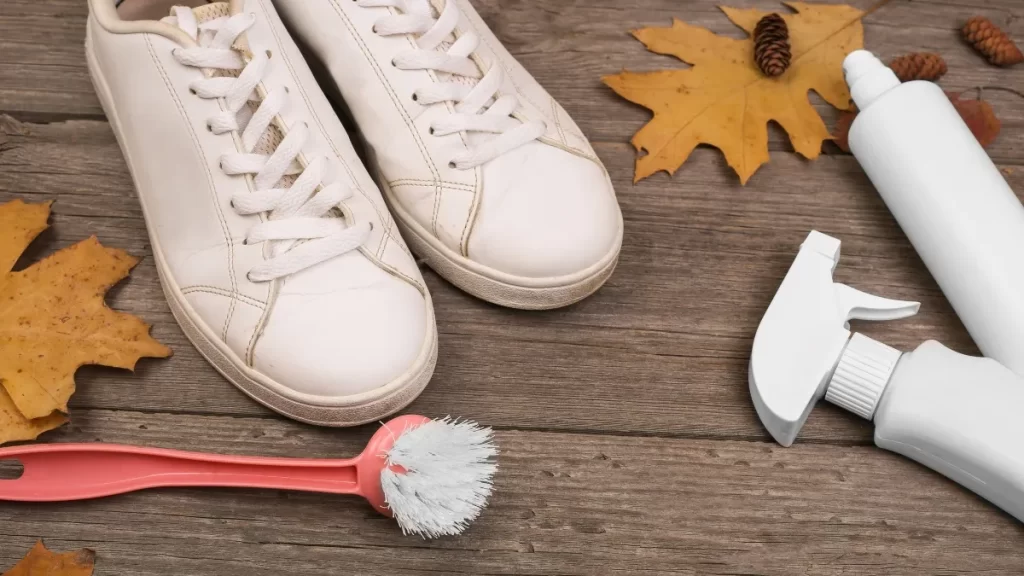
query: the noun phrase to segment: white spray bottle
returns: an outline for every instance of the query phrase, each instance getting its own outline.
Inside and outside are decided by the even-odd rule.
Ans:
[[[932,82],[916,81],[901,84],[894,73],[869,52],[861,50],[849,54],[842,65],[851,94],[860,111],[849,132],[849,146],[983,354],[1024,376],[1024,208],[986,152],[979,144],[941,89]]]
[[[875,423],[875,444],[920,462],[958,482],[1024,522],[1024,380],[995,360],[959,354],[934,341],[927,341],[908,354],[849,330],[849,319],[888,320],[915,315],[920,304],[880,298],[833,281],[833,271],[839,260],[840,241],[813,230],[807,237],[760,324],[754,340],[749,372],[750,391],[759,417],[773,437],[782,445],[791,446],[817,400],[823,398]]]

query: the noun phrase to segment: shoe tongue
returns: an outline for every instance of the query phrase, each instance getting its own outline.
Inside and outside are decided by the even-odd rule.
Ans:
[[[212,2],[200,6],[189,9],[195,18],[197,24],[201,24],[219,18],[231,16],[230,6],[228,2]],[[190,31],[177,19],[177,13],[179,9],[189,7],[181,6],[173,6],[170,10],[170,15],[162,19],[161,22],[180,28],[190,34]]]
[[[195,19],[195,25],[201,25],[207,22],[221,18],[226,18],[241,12],[244,8],[242,0],[210,2],[193,8],[183,6],[175,6],[170,9],[170,15],[160,21],[180,28],[190,35],[197,31],[187,29],[183,23],[179,22],[176,16],[177,11],[182,8],[190,10]],[[240,51],[244,52],[249,48],[243,34],[234,43],[233,48]]]
[[[196,16],[197,22],[201,24],[208,21],[223,17],[227,17],[231,15],[231,8],[228,2],[211,2],[192,9],[193,14]]]
[[[243,2],[239,0],[234,0],[230,2],[222,1],[205,4],[191,9],[198,25],[220,18],[226,18],[241,12]],[[272,155],[285,136],[277,125],[272,123],[262,135],[252,151],[257,154]],[[239,112],[238,117],[239,124],[243,129],[259,106],[260,101],[255,93],[248,105]],[[176,9],[172,7],[170,16],[164,18],[162,22],[178,27],[188,32],[176,16]],[[242,70],[229,70],[217,69],[209,71],[213,76],[228,77],[238,77]],[[233,43],[233,49],[246,53],[249,49],[244,33]],[[295,181],[296,176],[285,175],[277,185],[281,187],[289,187]],[[302,169],[297,163],[293,168]]]

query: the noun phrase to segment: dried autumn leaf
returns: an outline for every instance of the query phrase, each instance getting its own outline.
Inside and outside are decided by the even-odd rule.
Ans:
[[[672,55],[693,66],[689,69],[639,73],[625,72],[604,77],[603,81],[621,96],[654,111],[654,117],[632,139],[633,146],[644,154],[636,161],[635,182],[661,170],[671,173],[678,169],[697,145],[704,142],[720,149],[743,183],[768,159],[767,122],[773,119],[785,129],[796,151],[810,159],[820,156],[822,142],[831,137],[826,126],[809,101],[808,92],[813,89],[830,104],[844,110],[852,105],[842,71],[842,60],[849,52],[863,47],[862,11],[843,5],[821,5],[791,2],[785,4],[798,13],[782,15],[789,29],[792,55],[791,67],[775,79],[764,76],[755,64],[752,38],[736,39],[716,35],[708,30],[675,19],[671,28],[645,28],[632,32],[651,52]],[[727,18],[750,34],[767,11],[721,7]]]
[[[0,386],[0,444],[18,441],[33,440],[43,433],[57,428],[68,422],[68,418],[58,410],[47,416],[33,419],[28,419],[21,414],[5,390]]]
[[[990,104],[984,100],[978,99],[960,100],[960,93],[946,92],[947,96],[982,147],[988,147],[996,138],[1001,130],[1001,122],[996,116]],[[834,141],[840,149],[846,152],[850,152],[848,139],[849,131],[858,111],[843,111],[837,120],[833,135]]]
[[[89,549],[83,549],[73,552],[59,554],[49,551],[40,540],[19,563],[2,575],[5,576],[92,576],[95,562],[95,553]]]
[[[31,205],[17,200],[0,206],[0,383],[19,413],[28,419],[49,418],[56,412],[67,412],[67,401],[75,390],[74,373],[82,365],[93,364],[132,369],[140,357],[168,357],[171,351],[152,338],[147,325],[133,316],[111,310],[103,303],[106,291],[126,276],[137,260],[123,251],[103,247],[94,237],[62,250],[18,272],[11,272],[15,263],[32,240],[47,227],[49,204]]]
[[[988,147],[998,135],[1001,129],[1001,122],[996,116],[990,104],[986,101],[979,99],[960,100],[961,93],[945,92],[982,147]]]

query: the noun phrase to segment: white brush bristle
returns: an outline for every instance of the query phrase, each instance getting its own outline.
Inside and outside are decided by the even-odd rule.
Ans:
[[[381,483],[387,503],[405,534],[420,534],[426,538],[460,534],[476,518],[485,506],[492,491],[492,480],[497,468],[496,462],[497,450],[491,429],[466,421],[455,421],[448,419],[434,420],[403,432],[387,455],[389,465],[401,466],[407,472],[397,473],[387,468],[381,473]]]

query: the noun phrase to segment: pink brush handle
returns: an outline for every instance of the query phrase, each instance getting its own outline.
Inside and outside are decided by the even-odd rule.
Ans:
[[[228,456],[161,449],[97,443],[93,444],[63,444],[31,445],[0,449],[0,460],[19,460],[24,469],[22,476],[13,480],[0,480],[0,500],[33,501],[58,501],[87,499],[158,487],[244,487],[295,490],[345,494],[358,493],[357,460],[317,460]]]
[[[387,465],[386,454],[399,436],[407,430],[431,421],[424,416],[406,415],[392,419],[376,432],[363,452],[356,458],[344,460],[273,458],[233,456],[109,444],[46,444],[0,448],[0,461],[17,459],[23,466],[23,474],[17,479],[0,481],[0,501],[60,501],[89,499],[157,487],[243,487],[308,491],[341,494],[357,494],[368,500],[379,512],[391,516],[380,484],[380,474]]]

